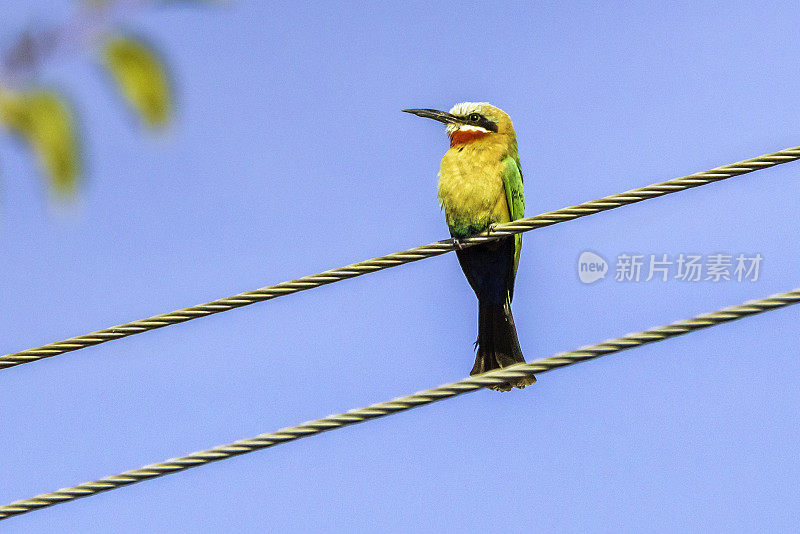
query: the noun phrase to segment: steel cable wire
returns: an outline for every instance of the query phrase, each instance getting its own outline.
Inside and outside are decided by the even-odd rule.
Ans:
[[[159,315],[115,326],[42,346],[0,356],[0,370],[65,353],[151,330],[183,322],[309,289],[450,252],[455,248],[451,240],[444,240],[312,275]],[[493,230],[491,235],[471,238],[462,241],[461,246],[467,247],[503,237],[551,225],[714,182],[792,161],[800,159],[800,146],[798,146],[705,171],[594,200],[585,203],[498,225]]]
[[[471,377],[463,380],[388,401],[330,416],[213,448],[78,485],[0,506],[0,520],[42,508],[88,496],[220,460],[285,443],[324,432],[411,409],[493,385],[506,382],[510,379],[524,377],[651,343],[800,302],[800,288],[665,325],[580,348],[528,363],[518,364]]]

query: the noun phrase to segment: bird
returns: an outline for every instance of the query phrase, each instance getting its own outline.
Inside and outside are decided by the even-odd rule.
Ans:
[[[523,182],[515,131],[509,114],[486,102],[464,102],[455,105],[447,112],[431,109],[406,109],[402,111],[445,124],[450,146],[442,159],[438,176],[438,199],[455,246],[459,263],[478,300],[478,331],[476,360],[470,374],[474,375],[525,361],[519,342],[511,309],[515,279],[521,251],[522,236],[518,234],[469,247],[461,247],[460,240],[492,231],[493,225],[523,218],[525,208]],[[535,382],[534,376],[513,379],[490,387],[499,391],[508,391],[513,387],[523,388]]]

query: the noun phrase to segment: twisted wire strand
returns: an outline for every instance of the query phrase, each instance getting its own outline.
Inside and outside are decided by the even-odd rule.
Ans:
[[[666,325],[580,348],[528,363],[518,364],[471,377],[463,380],[388,401],[334,415],[220,446],[93,481],[0,506],[0,520],[57,504],[88,496],[239,455],[267,448],[317,434],[400,412],[490,386],[507,382],[511,379],[525,377],[680,335],[800,302],[800,287],[793,290]]]
[[[140,333],[291,294],[446,253],[456,248],[450,239],[414,248],[251,291],[112,327],[34,348],[0,356],[0,370],[118,339]],[[798,146],[705,171],[590,201],[585,203],[498,225],[487,235],[462,240],[460,244],[465,248],[503,237],[559,223],[710,183],[800,159],[800,146]]]

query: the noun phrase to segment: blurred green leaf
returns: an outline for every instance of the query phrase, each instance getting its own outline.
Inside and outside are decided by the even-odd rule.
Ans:
[[[80,172],[80,157],[74,116],[66,100],[53,91],[39,89],[22,93],[0,92],[0,123],[29,144],[38,157],[53,189],[58,193],[63,195],[75,192]]]
[[[117,83],[125,99],[138,114],[146,125],[155,128],[163,127],[168,123],[172,112],[172,97],[165,66],[157,54],[141,41],[128,37],[120,36],[111,38],[106,43],[103,56],[105,65]]]

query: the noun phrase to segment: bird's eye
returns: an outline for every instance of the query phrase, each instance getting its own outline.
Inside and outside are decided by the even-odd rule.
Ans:
[[[468,120],[475,122],[479,121],[482,117],[479,113],[472,113],[468,115]]]

